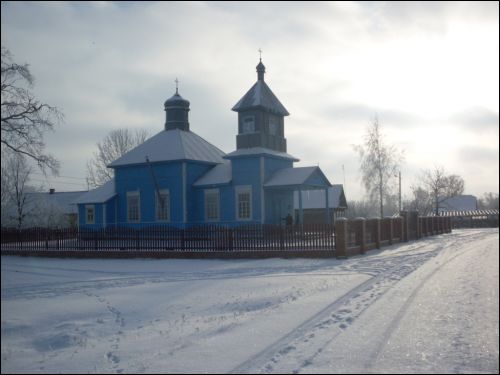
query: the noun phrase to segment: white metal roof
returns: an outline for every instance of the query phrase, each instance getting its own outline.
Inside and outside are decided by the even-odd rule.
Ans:
[[[185,131],[178,129],[164,130],[147,140],[107,166],[112,168],[121,166],[146,163],[146,155],[151,163],[158,162],[180,160],[190,160],[211,163],[223,163],[222,157],[225,153],[196,134],[190,131]]]
[[[193,186],[205,186],[222,184],[226,184],[231,182],[232,178],[231,161],[225,161],[225,163],[217,165],[211,169],[194,183]]]
[[[35,192],[26,194],[26,203],[28,208],[33,207],[36,205],[45,204],[51,205],[59,208],[63,213],[68,214],[77,213],[77,208],[74,203],[75,199],[77,199],[88,192],[82,191],[77,191],[75,192],[56,192],[52,193],[46,192]]]
[[[287,168],[282,169],[278,170],[272,175],[268,179],[265,183],[263,187],[280,187],[304,185],[310,184],[311,186],[315,185],[316,186],[330,186],[329,182],[324,175],[319,167],[315,166],[316,167],[309,167]],[[311,181],[312,178],[318,175],[318,174],[323,181],[320,185],[316,182]]]
[[[262,147],[254,147],[248,148],[239,149],[230,153],[225,155],[224,158],[228,159],[233,158],[249,156],[264,155],[274,156],[275,157],[285,159],[289,159],[294,161],[299,161],[299,159],[287,153],[273,150]]]
[[[477,198],[472,195],[461,195],[452,197],[445,200],[439,204],[441,210],[451,211],[476,210],[478,208],[477,203]]]
[[[285,107],[281,103],[263,80],[258,80],[242,98],[238,102],[232,109],[234,111],[240,111],[251,108],[260,107],[283,116],[288,116],[289,114]]]
[[[91,190],[79,196],[73,203],[79,204],[88,203],[103,203],[107,201],[116,195],[115,190],[115,185],[114,180],[109,181],[103,185],[97,188]]]

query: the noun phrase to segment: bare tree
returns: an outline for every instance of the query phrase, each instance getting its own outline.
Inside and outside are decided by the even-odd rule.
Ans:
[[[43,140],[44,131],[52,130],[56,124],[62,121],[63,115],[57,108],[41,102],[35,98],[30,89],[33,85],[34,79],[27,64],[20,65],[13,62],[11,53],[3,46],[1,52],[1,134],[2,156],[9,153],[21,154],[35,160],[42,171],[48,169],[54,174],[58,174],[59,162],[49,154],[45,153],[45,144]]]
[[[439,205],[448,198],[463,194],[465,183],[462,177],[455,175],[446,173],[443,167],[435,167],[434,170],[424,170],[421,179],[423,185],[422,189],[428,193],[430,197],[436,215],[439,215]]]
[[[87,162],[87,179],[89,186],[94,187],[100,186],[113,178],[113,170],[106,167],[111,163],[132,149],[145,141],[149,136],[149,132],[143,129],[138,129],[134,131],[127,129],[112,130],[102,141],[97,143],[97,151],[93,153],[93,158]]]
[[[499,195],[498,193],[488,192],[489,193],[484,193],[482,197],[479,200],[479,208],[484,209],[498,209],[499,207]]]
[[[395,146],[386,144],[377,117],[368,128],[363,145],[353,145],[358,154],[361,162],[360,169],[362,176],[362,180],[370,199],[378,198],[380,213],[380,217],[384,217],[384,197],[391,196],[390,193],[391,186],[390,182],[395,176],[404,158],[403,152],[398,150]]]
[[[431,213],[433,208],[433,201],[430,193],[423,188],[419,186],[411,186],[413,198],[408,204],[408,208],[412,210],[417,210],[421,215],[425,216]]]
[[[2,163],[2,222],[9,222],[14,221],[17,228],[21,228],[29,211],[27,208],[27,192],[32,189],[28,184],[32,168],[27,163],[26,159],[23,154],[14,153],[9,156],[7,160]]]

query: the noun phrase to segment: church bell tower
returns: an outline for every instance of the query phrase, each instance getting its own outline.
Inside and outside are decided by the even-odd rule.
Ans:
[[[239,101],[231,110],[238,112],[238,124],[237,149],[260,147],[282,152],[286,152],[286,140],[284,136],[284,117],[290,115],[287,111],[264,81],[265,67],[261,59],[256,67],[257,75],[257,81],[252,87]]]

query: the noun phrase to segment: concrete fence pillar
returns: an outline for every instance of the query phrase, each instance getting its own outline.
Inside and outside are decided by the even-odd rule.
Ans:
[[[375,219],[375,225],[374,223],[375,229],[375,238],[374,238],[377,250],[378,249],[380,249],[381,245],[381,219],[377,219],[379,218]]]
[[[409,221],[409,215],[408,211],[402,211],[401,210],[400,215],[403,219],[402,230],[402,241],[404,242],[408,242]]]
[[[361,247],[360,248],[360,253],[363,254],[366,252],[366,219],[364,218],[355,218],[352,222],[354,226],[356,235],[356,244]]]
[[[382,238],[388,239],[390,245],[394,244],[393,243],[394,228],[393,223],[393,218],[391,217],[386,217],[382,219],[381,226],[381,234]]]
[[[418,214],[418,211],[416,211],[415,216],[416,214],[415,218],[416,234],[416,239],[420,239],[422,236],[422,227],[420,217]]]
[[[335,222],[335,256],[338,258],[343,258],[347,257],[348,237],[348,229],[347,227],[348,223],[346,218],[338,218]]]

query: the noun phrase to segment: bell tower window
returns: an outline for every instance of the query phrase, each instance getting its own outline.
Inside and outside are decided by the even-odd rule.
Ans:
[[[255,120],[254,116],[247,116],[243,118],[242,130],[242,134],[247,134],[256,132],[255,131]]]
[[[275,116],[271,116],[269,119],[269,134],[273,135],[277,135],[278,133],[278,129],[279,125],[278,124],[278,120]]]

